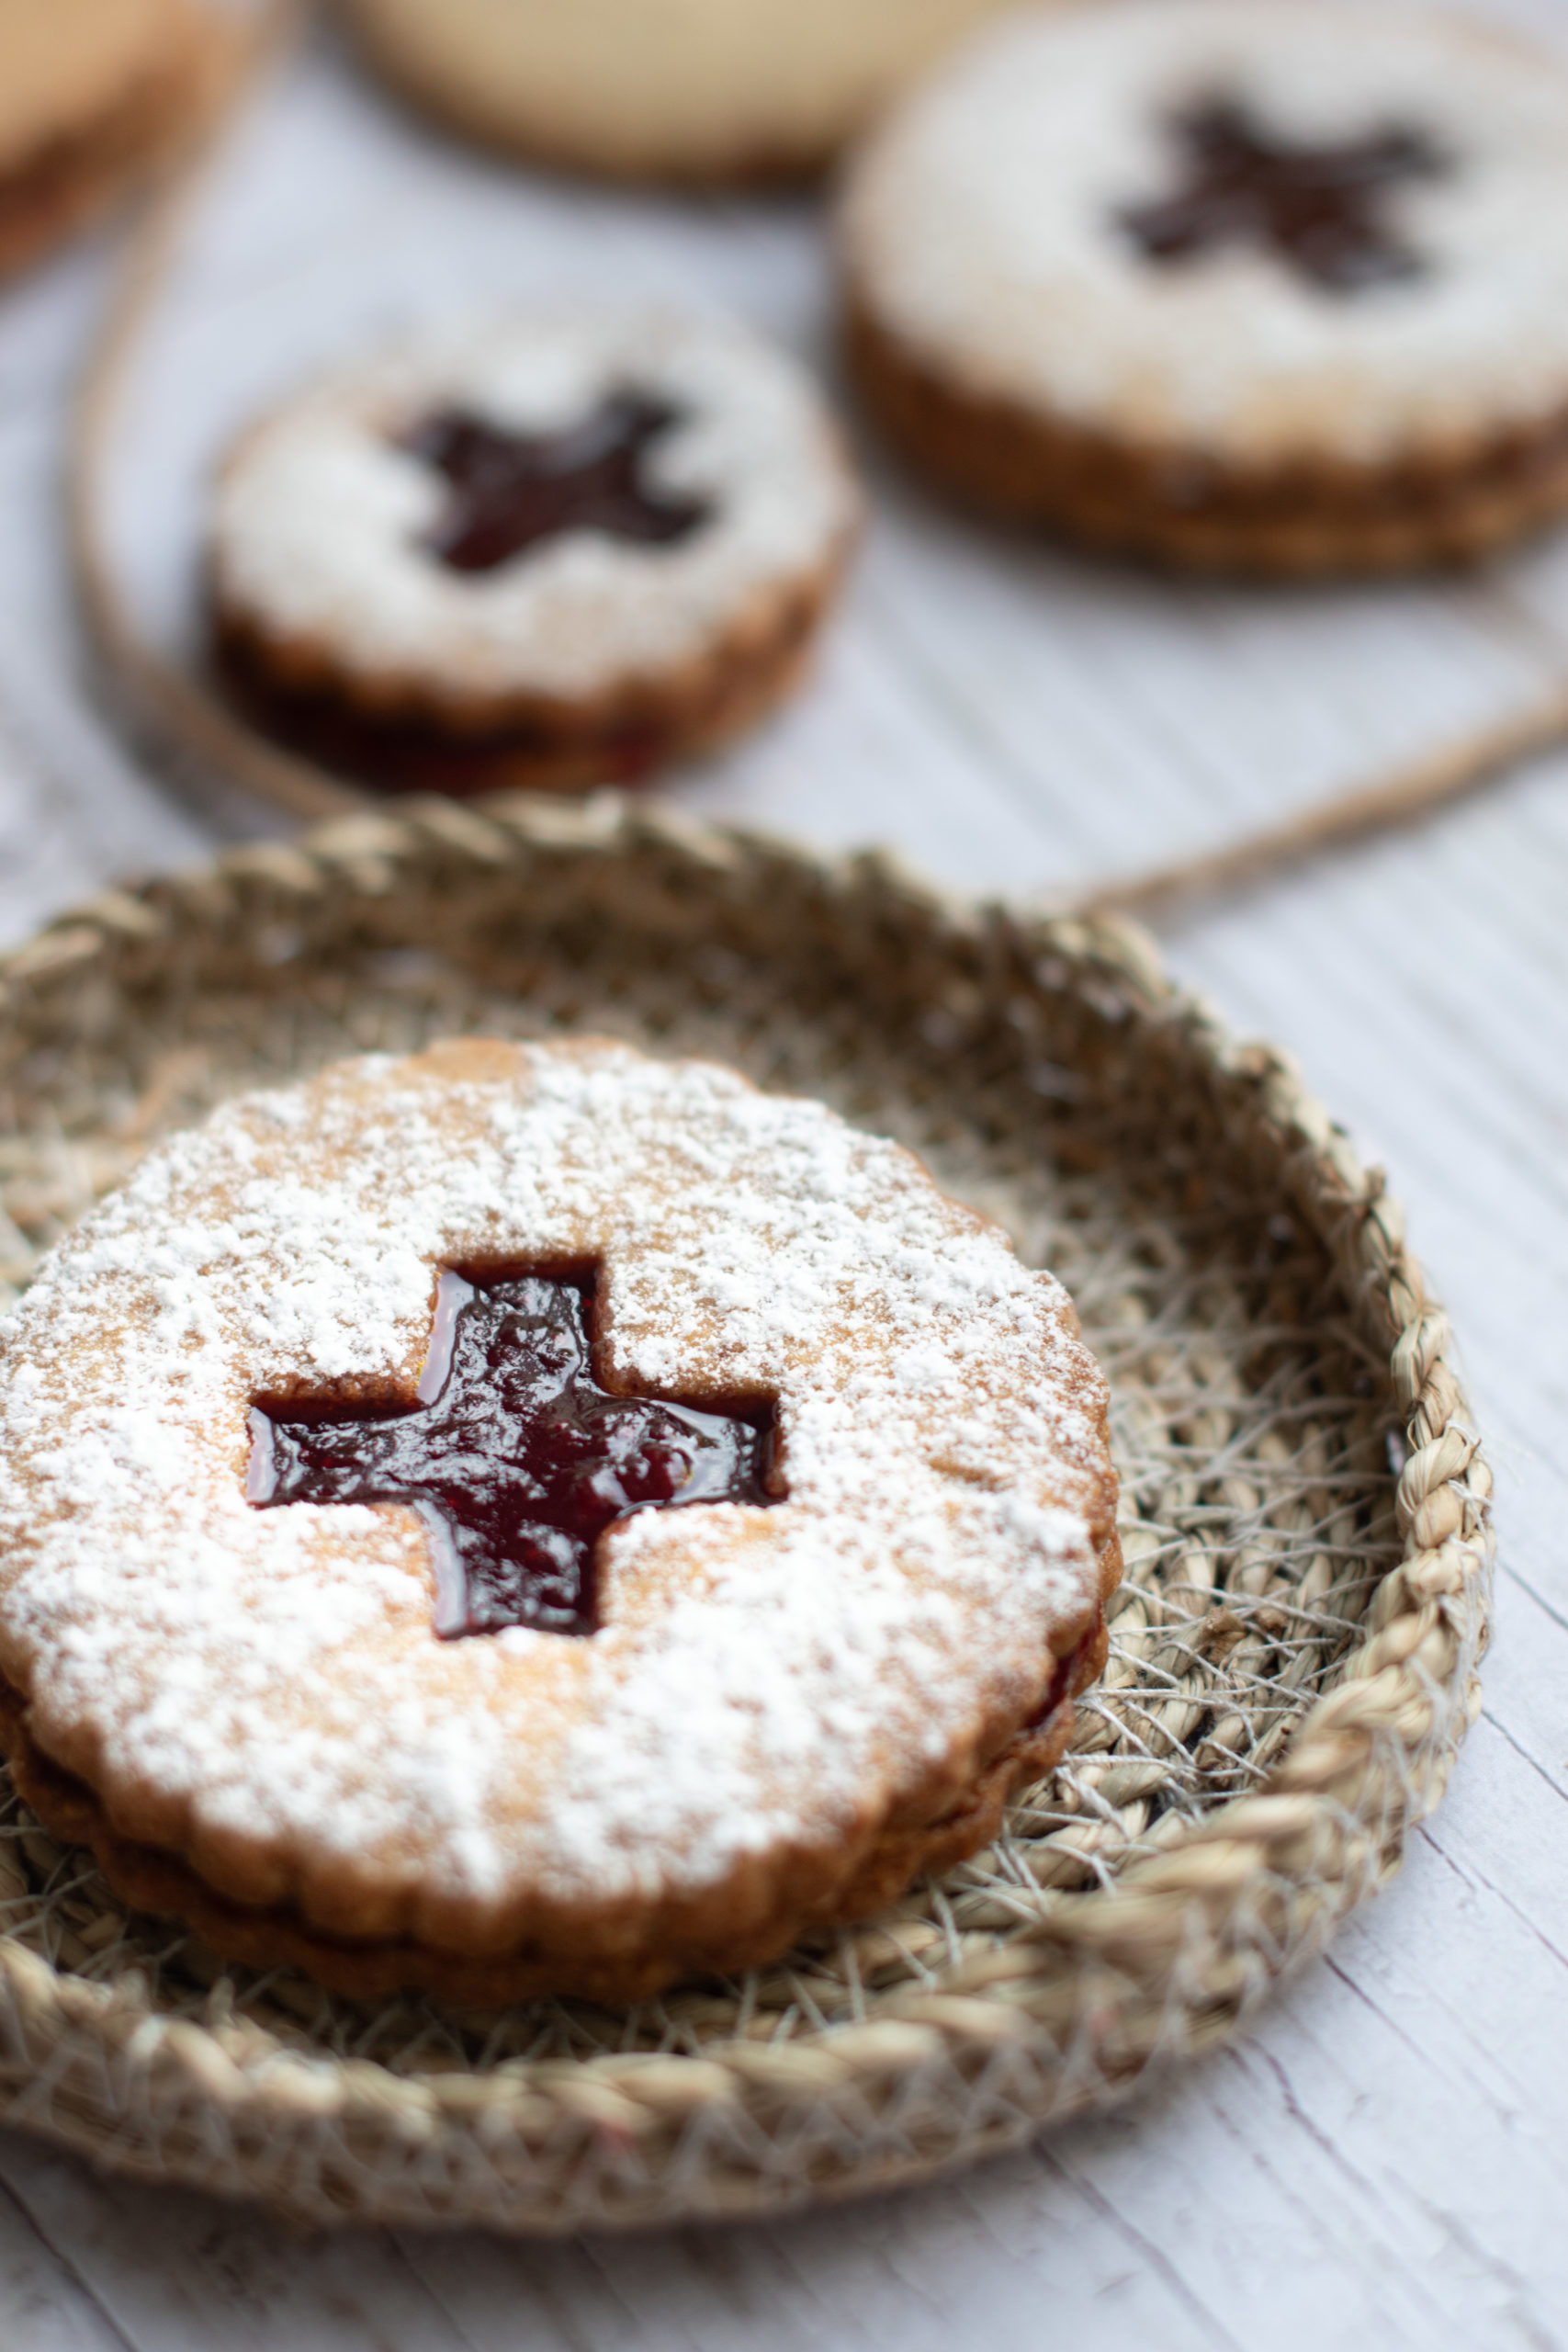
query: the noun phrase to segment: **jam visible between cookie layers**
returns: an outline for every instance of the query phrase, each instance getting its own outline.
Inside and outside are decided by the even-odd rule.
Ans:
[[[1385,197],[1403,183],[1446,176],[1452,160],[1422,130],[1393,124],[1342,141],[1294,141],[1264,127],[1238,97],[1214,95],[1175,115],[1170,125],[1186,170],[1181,184],[1164,198],[1121,208],[1114,217],[1149,259],[1165,265],[1188,260],[1224,245],[1247,244],[1274,254],[1310,281],[1338,295],[1419,277],[1427,265],[1394,232],[1385,214]]]
[[[477,1283],[447,1272],[440,1276],[434,1329],[416,1408],[393,1415],[348,1415],[340,1408],[253,1408],[248,1498],[256,1505],[396,1501],[413,1505],[436,1533],[437,1633],[446,1638],[522,1625],[566,1634],[589,1635],[598,1623],[594,1553],[597,1537],[615,1521],[643,1509],[724,1501],[762,1505],[781,1499],[768,1483],[771,1423],[606,1392],[592,1376],[585,1287],[540,1275]]]
[[[644,459],[652,446],[684,419],[676,405],[647,394],[621,390],[605,397],[596,409],[567,430],[538,435],[513,432],[460,407],[446,408],[418,423],[398,445],[441,472],[451,489],[446,510],[423,543],[450,569],[475,573],[495,569],[540,542],[573,530],[592,530],[633,542],[662,545],[682,541],[709,518],[706,500],[659,490],[645,480]]]

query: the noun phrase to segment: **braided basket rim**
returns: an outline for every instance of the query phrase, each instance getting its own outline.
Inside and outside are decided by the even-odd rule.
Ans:
[[[1284,1970],[1322,1947],[1339,1919],[1397,1869],[1405,1833],[1436,1804],[1480,1698],[1476,1664],[1486,1639],[1491,1569],[1490,1486],[1442,1315],[1404,1245],[1402,1215],[1279,1049],[1235,1040],[1209,1008],[1167,978],[1149,936],[1114,915],[1037,913],[942,895],[880,853],[825,857],[739,827],[700,824],[671,808],[606,794],[572,805],[513,795],[468,805],[411,800],[332,820],[289,842],[248,842],[190,872],[100,894],[0,959],[0,1019],[85,1001],[128,956],[152,969],[189,934],[289,891],[329,889],[344,912],[444,864],[456,890],[541,854],[672,865],[692,891],[784,871],[811,881],[844,922],[875,919],[914,936],[1001,938],[1055,962],[1075,991],[1113,998],[1151,1033],[1164,1033],[1233,1096],[1335,1250],[1363,1323],[1382,1337],[1407,1435],[1395,1496],[1403,1556],[1374,1589],[1356,1647],[1337,1665],[1259,1791],[1233,1797],[1111,1885],[1064,1897],[1036,1930],[945,1970],[936,1989],[908,1985],[871,1996],[864,2020],[808,2030],[785,2045],[735,2042],[699,2056],[632,2052],[511,2063],[490,2073],[398,2074],[370,2059],[237,2049],[207,2027],[151,2012],[129,1984],[81,1978],[0,1935],[0,2118],[69,2143],[113,2170],[264,2199],[307,2222],[481,2223],[532,2235],[770,2211],[923,2179],[1133,2089],[1152,2064],[1192,2053],[1235,2030]]]

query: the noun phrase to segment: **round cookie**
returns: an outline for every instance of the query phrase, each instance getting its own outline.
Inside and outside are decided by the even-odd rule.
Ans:
[[[1119,1571],[1104,1385],[1057,1283],[1020,1265],[998,1228],[942,1197],[911,1154],[707,1063],[660,1064],[604,1041],[535,1047],[458,1040],[405,1060],[367,1056],[290,1089],[244,1097],[154,1151],[55,1251],[0,1340],[0,1729],[24,1796],[58,1835],[90,1845],[127,1900],[185,1918],[221,1952],[368,1995],[412,1984],[481,2003],[563,1989],[608,2001],[776,1955],[807,1926],[863,1915],[993,1835],[1008,1789],[1046,1769],[1105,1653],[1103,1606]]]
[[[660,313],[554,312],[510,321],[398,351],[304,392],[249,431],[229,458],[215,491],[208,555],[210,602],[222,675],[251,717],[282,741],[379,789],[578,788],[636,778],[728,741],[762,718],[797,682],[841,577],[858,527],[859,502],[834,424],[796,365],[737,325]]]
[[[1379,571],[1482,554],[1568,507],[1568,74],[1551,58],[1451,20],[1293,0],[1259,9],[1248,0],[1118,0],[1089,11],[1023,14],[979,39],[897,112],[858,160],[840,220],[848,343],[863,393],[908,457],[941,484],[999,514],[1052,525],[1089,543],[1185,564],[1273,574]]]
[[[753,180],[809,173],[825,164],[903,78],[925,66],[942,47],[1009,1],[1005,0],[344,0],[371,57],[406,94],[466,133],[573,168],[615,175],[692,181]]]
[[[64,9],[54,0],[6,0],[0,15],[0,275],[24,267],[105,207],[187,128],[213,86],[226,42],[217,17],[184,0],[73,0]]]

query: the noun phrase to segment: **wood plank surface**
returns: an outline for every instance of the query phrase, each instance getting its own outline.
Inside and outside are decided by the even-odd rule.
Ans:
[[[1318,865],[1249,900],[1190,911],[1166,940],[1173,964],[1238,1026],[1282,1040],[1409,1205],[1413,1238],[1453,1313],[1499,1483],[1500,1599],[1484,1713],[1445,1802],[1393,1890],[1274,2002],[1253,2033],[1117,2112],[927,2191],[778,2224],[547,2247],[364,2233],[307,2241],[249,2211],[106,2180],[20,2133],[0,2134],[0,2344],[8,2352],[683,2352],[796,2347],[1238,2347],[1568,2346],[1568,759],[1550,760],[1424,830]],[[1213,846],[1506,708],[1568,666],[1568,542],[1562,537],[1478,577],[1373,592],[1258,594],[1176,587],[992,537],[931,506],[866,447],[876,513],[850,605],[810,693],[763,737],[673,790],[680,803],[831,843],[886,840],[950,884],[1017,893],[1055,891]],[[115,553],[152,628],[188,645],[202,480],[226,433],[306,368],[430,313],[583,284],[738,308],[831,373],[829,277],[811,206],[649,203],[510,174],[430,139],[384,105],[323,45],[255,109],[214,184],[139,373],[112,481]],[[175,798],[101,707],[71,619],[57,526],[62,407],[106,282],[102,246],[37,275],[0,300],[0,934],[10,938],[111,876],[196,860],[225,835],[277,824],[242,802]]]

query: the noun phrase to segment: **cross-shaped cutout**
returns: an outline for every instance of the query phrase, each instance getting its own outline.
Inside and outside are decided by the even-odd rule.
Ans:
[[[1304,278],[1339,295],[1421,275],[1426,264],[1389,224],[1385,198],[1403,183],[1442,176],[1452,168],[1451,158],[1420,130],[1388,125],[1341,141],[1293,141],[1264,127],[1239,97],[1219,95],[1201,99],[1175,116],[1170,126],[1181,153],[1184,178],[1168,197],[1121,208],[1115,217],[1149,259],[1168,266],[1228,244],[1246,244],[1274,254]]]
[[[437,1578],[436,1633],[446,1638],[521,1625],[568,1634],[592,1634],[598,1622],[594,1551],[598,1536],[614,1522],[642,1509],[724,1501],[767,1505],[782,1498],[782,1484],[771,1468],[772,1407],[744,1417],[609,1393],[596,1383],[591,1366],[591,1283],[536,1275],[471,1282],[450,1271],[440,1275],[433,1335],[414,1408],[394,1413],[346,1413],[340,1405],[254,1407],[247,1498],[254,1505],[398,1501],[416,1508],[432,1531]]]
[[[710,506],[704,499],[660,491],[645,481],[644,459],[650,447],[682,421],[682,412],[671,402],[634,390],[614,391],[579,423],[554,434],[534,435],[511,431],[460,407],[440,410],[407,432],[398,445],[443,474],[452,492],[444,513],[423,539],[424,546],[449,568],[473,573],[495,569],[532,546],[574,529],[592,530],[634,542],[664,545],[683,539],[707,520]]]

